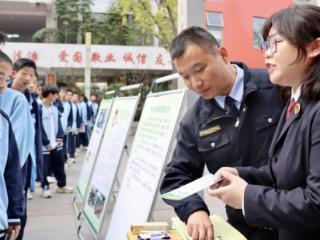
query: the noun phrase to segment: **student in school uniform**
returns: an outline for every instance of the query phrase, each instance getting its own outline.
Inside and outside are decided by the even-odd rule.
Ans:
[[[0,203],[0,239],[3,240],[13,234],[17,237],[19,234],[21,227],[21,218],[23,217],[25,209],[24,206],[24,194],[21,168],[19,158],[19,152],[9,117],[1,109],[2,96],[3,92],[7,90],[7,85],[6,81],[11,73],[11,65],[7,58],[3,59],[2,53],[0,50],[0,153]],[[22,100],[23,96],[21,96]]]
[[[91,115],[88,124],[88,136],[90,140],[92,133],[94,126],[95,121],[98,111],[99,106],[97,102],[97,98],[96,95],[92,94],[90,98],[90,101],[88,101],[89,109],[90,107]]]
[[[220,187],[216,188],[212,187],[208,191],[211,195],[219,198],[229,205],[237,209],[242,209],[246,222],[251,225],[274,228],[277,232],[279,240],[319,239],[320,231],[320,127],[320,7],[312,5],[294,5],[272,15],[264,24],[262,31],[263,35],[262,51],[272,83],[285,87],[289,87],[289,93],[291,97],[282,113],[269,150],[269,160],[268,164],[259,168],[248,167],[230,168],[222,168],[216,173],[223,176],[224,180]]]
[[[29,106],[29,110],[31,114],[32,120],[32,124],[28,128],[33,132],[33,136],[34,140],[28,143],[32,149],[24,166],[22,170],[23,174],[26,178],[25,187],[26,199],[31,198],[30,194],[28,197],[28,190],[30,189],[31,193],[35,191],[35,182],[38,177],[39,182],[43,178],[42,174],[43,170],[43,162],[41,146],[42,145],[42,141],[41,112],[40,106],[36,99],[36,97],[29,89],[37,80],[37,68],[35,63],[33,60],[26,58],[19,58],[13,65],[12,80],[8,82],[8,87],[9,87],[23,93],[28,102]],[[22,239],[27,219],[27,216],[24,216],[22,223],[22,230],[18,240]]]
[[[52,103],[57,99],[59,90],[56,86],[52,85],[45,85],[42,90],[42,114],[43,136],[43,143],[42,150],[43,148],[44,166],[44,177],[41,185],[43,190],[42,195],[43,198],[51,198],[51,193],[49,189],[49,183],[47,179],[48,174],[47,172],[50,164],[54,175],[57,180],[57,184],[56,193],[73,193],[73,188],[66,185],[66,174],[64,169],[63,140],[63,132],[59,113],[57,108]]]
[[[70,158],[69,160],[69,164],[77,162],[76,161],[75,154],[77,145],[76,142],[77,142],[77,138],[80,126],[81,126],[81,119],[79,111],[77,106],[78,100],[78,95],[75,93],[70,92],[72,91],[68,91],[68,98],[70,98],[71,105],[72,119],[71,129],[70,129],[68,138],[69,140],[69,154]]]
[[[11,122],[19,153],[19,159],[22,172],[22,184],[25,190],[25,195],[24,214],[21,219],[21,228],[18,240],[23,238],[24,230],[27,219],[27,190],[30,185],[31,179],[31,169],[35,169],[35,160],[34,156],[35,152],[35,136],[34,121],[30,111],[30,106],[25,96],[21,92],[6,86],[2,86],[2,92],[0,95],[0,109],[4,111],[8,116]],[[26,84],[31,79],[29,73],[32,70],[27,67],[13,72],[12,60],[4,53],[0,50],[0,63],[6,68],[8,73],[7,76],[14,75],[15,78],[24,79]],[[28,72],[26,75],[24,71]]]
[[[59,92],[59,97],[54,103],[54,104],[58,109],[61,116],[61,122],[64,135],[63,138],[63,147],[65,162],[68,167],[69,165],[67,164],[68,158],[68,132],[70,131],[72,123],[72,120],[70,121],[72,118],[71,108],[71,104],[67,99],[67,89],[64,87],[60,87]]]
[[[88,118],[90,118],[90,114],[91,114],[88,104],[87,98],[83,95],[78,96],[80,97],[79,108],[81,112],[81,125],[80,129],[79,136],[81,147],[82,150],[86,150],[86,147],[87,149],[89,143],[88,132]]]

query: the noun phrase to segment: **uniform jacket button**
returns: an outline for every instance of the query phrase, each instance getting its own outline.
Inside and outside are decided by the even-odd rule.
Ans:
[[[210,144],[212,148],[215,148],[215,145],[217,145],[213,142]]]
[[[269,118],[267,119],[268,123],[272,123],[273,121],[273,119],[271,118]]]

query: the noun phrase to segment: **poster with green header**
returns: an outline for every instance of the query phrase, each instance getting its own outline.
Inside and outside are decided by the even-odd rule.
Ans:
[[[157,191],[161,175],[165,162],[171,151],[172,141],[176,127],[181,115],[185,93],[185,89],[180,89],[161,93],[149,94],[146,100],[140,120],[131,149],[127,165],[120,187],[119,193],[112,214],[106,238],[108,240],[121,239],[125,239],[131,224],[140,224],[147,221],[151,210],[154,199],[157,195]]]
[[[139,100],[139,96],[123,97],[119,97],[115,98],[110,115],[101,144],[100,150],[97,156],[96,164],[93,170],[91,180],[88,186],[88,192],[84,204],[83,215],[95,234],[99,232],[108,201],[112,192],[113,183],[114,183],[124,147],[131,123],[134,117]]]
[[[90,179],[91,172],[99,149],[101,140],[104,133],[105,126],[107,123],[108,117],[112,103],[113,99],[105,99],[101,102],[99,111],[96,119],[95,124],[86,155],[84,159],[78,182],[76,189],[82,201],[86,192],[87,186]]]

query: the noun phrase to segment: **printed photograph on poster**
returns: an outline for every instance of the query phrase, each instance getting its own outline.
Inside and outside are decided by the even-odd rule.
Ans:
[[[88,205],[93,208],[95,204],[97,194],[98,190],[94,185],[93,185],[90,190],[88,201]]]
[[[99,119],[97,121],[97,127],[101,129],[103,128],[103,126],[104,120],[106,116],[106,112],[102,110],[101,111],[99,115]]]
[[[91,187],[88,199],[88,206],[91,208],[98,219],[101,217],[101,213],[103,209],[104,203],[106,199],[106,198],[104,195],[96,186],[92,185],[92,187]]]
[[[96,202],[94,208],[94,213],[98,219],[100,219],[104,204],[104,203],[106,199],[104,195],[99,191],[98,191],[96,199]]]

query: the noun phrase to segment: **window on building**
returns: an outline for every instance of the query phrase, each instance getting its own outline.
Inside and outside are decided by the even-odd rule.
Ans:
[[[266,19],[264,18],[258,17],[254,17],[253,20],[253,40],[254,48],[260,48],[260,44],[262,40],[261,31],[261,29]]]
[[[223,41],[223,29],[224,25],[223,21],[223,17],[222,13],[218,12],[207,12],[207,30],[216,38],[220,45]]]

